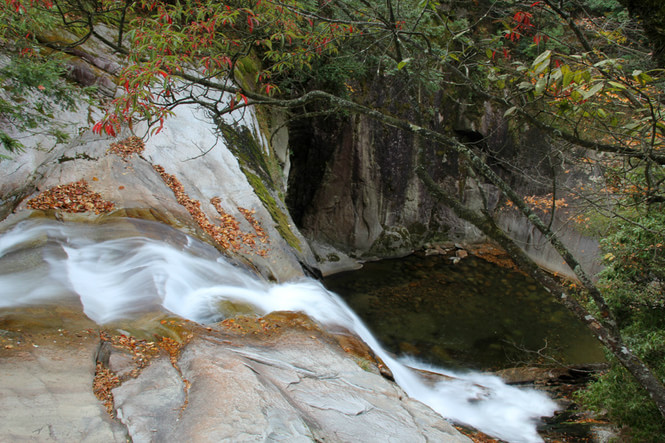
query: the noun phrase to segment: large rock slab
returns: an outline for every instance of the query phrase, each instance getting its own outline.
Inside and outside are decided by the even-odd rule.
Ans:
[[[221,225],[223,218],[211,200],[217,199],[225,212],[237,222],[239,231],[254,235],[255,229],[240,211],[252,211],[253,217],[266,234],[266,244],[256,241],[258,246],[229,251],[254,265],[265,277],[280,281],[285,281],[303,276],[302,264],[315,268],[315,259],[306,242],[291,222],[285,209],[281,212],[293,235],[292,245],[283,238],[271,213],[255,193],[236,160],[222,140],[217,140],[211,123],[194,119],[198,111],[186,108],[170,120],[160,135],[147,141],[143,155],[134,155],[124,158],[109,152],[110,145],[119,141],[86,132],[65,145],[57,145],[48,151],[29,149],[13,158],[0,162],[0,174],[5,178],[0,183],[0,220],[10,211],[19,212],[27,210],[26,202],[39,192],[61,185],[85,180],[91,190],[113,204],[118,214],[166,222],[215,245],[214,239],[201,228],[201,221],[214,225]],[[186,208],[153,167],[157,164],[181,183],[187,197],[199,203],[200,215],[195,216]],[[205,142],[215,147],[203,155],[198,145]]]
[[[0,441],[75,442],[166,442],[275,441],[304,442],[315,441],[470,442],[448,422],[424,404],[409,398],[398,385],[382,376],[379,363],[365,344],[352,336],[327,333],[303,314],[278,312],[262,317],[236,317],[210,327],[159,314],[99,330],[74,305],[3,310],[0,314],[0,402],[3,417],[0,426]]]
[[[92,443],[125,442],[127,437],[124,427],[112,419],[101,402],[93,395],[93,380],[95,376],[95,357],[99,343],[99,335],[92,329],[74,331],[64,330],[64,322],[60,328],[43,333],[31,328],[27,331],[21,326],[20,332],[3,330],[0,351],[0,409],[4,418],[0,421],[0,440],[14,442],[23,441],[46,442],[85,442]],[[4,314],[0,327],[4,328],[9,320]]]
[[[80,97],[76,98],[78,109],[60,109],[37,130],[0,122],[0,131],[21,142],[24,148],[16,153],[0,152],[0,222],[12,213],[25,210],[27,200],[41,191],[82,180],[105,201],[112,202],[122,214],[167,222],[187,231],[210,231],[209,226],[225,229],[236,229],[242,233],[241,246],[218,243],[243,261],[251,263],[264,277],[279,281],[303,277],[303,266],[316,273],[316,260],[309,246],[295,226],[281,197],[285,192],[285,179],[279,166],[285,161],[275,158],[274,150],[266,136],[268,123],[258,121],[253,109],[238,111],[227,117],[222,129],[203,109],[193,105],[180,105],[159,131],[152,131],[140,122],[123,129],[117,138],[95,135],[90,128],[102,118],[103,111]],[[113,77],[119,71],[121,62],[94,36],[70,54],[71,71],[82,84],[98,84],[111,97],[115,92]],[[259,164],[271,164],[269,181],[251,171],[247,164],[241,165],[236,156],[245,150],[260,159]],[[145,142],[143,151],[120,157],[109,150],[113,143],[122,143],[131,136],[138,136]],[[190,201],[189,207],[166,184],[154,166],[159,166],[182,186],[182,192]],[[34,107],[44,99],[38,92],[27,96],[15,106]],[[61,34],[42,35],[42,41],[68,41],[76,37]],[[9,60],[0,54],[0,67]],[[212,235],[208,235],[207,241],[214,243]],[[192,206],[199,210],[192,215]],[[231,99],[220,95],[219,100]],[[250,248],[241,247],[255,242]]]
[[[134,379],[128,380],[113,390],[118,417],[125,423],[134,442],[170,441],[372,441],[417,442],[421,441],[458,442],[470,441],[457,432],[453,426],[425,405],[409,398],[398,386],[368,367],[364,369],[345,353],[333,338],[305,319],[285,319],[266,321],[257,319],[251,328],[246,322],[241,328],[234,322],[205,334],[198,334],[184,347],[175,363],[165,355],[155,360]],[[228,329],[238,328],[239,333],[231,334]]]

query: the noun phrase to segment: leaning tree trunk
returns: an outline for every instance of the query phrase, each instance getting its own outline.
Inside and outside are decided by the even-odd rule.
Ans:
[[[490,214],[486,211],[478,212],[469,209],[439,186],[431,177],[419,160],[417,168],[417,174],[431,194],[453,210],[457,216],[471,223],[479,229],[489,238],[497,242],[510,256],[521,269],[527,272],[581,320],[585,323],[597,338],[635,378],[642,387],[646,390],[657,406],[661,414],[665,419],[665,388],[661,381],[639,357],[625,345],[618,328],[610,315],[609,310],[598,288],[587,277],[583,283],[586,289],[595,291],[594,301],[600,299],[606,311],[601,308],[601,315],[608,316],[609,323],[599,321],[589,311],[570,295],[565,287],[536,264],[502,229],[498,227]],[[557,251],[562,250],[564,258],[572,255],[552,232],[543,225],[546,236],[550,242],[555,239]],[[580,273],[581,269],[577,263],[576,267]],[[533,217],[528,217],[531,222]]]

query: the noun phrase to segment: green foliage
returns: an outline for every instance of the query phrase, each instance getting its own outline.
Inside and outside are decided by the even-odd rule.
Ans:
[[[10,94],[15,100],[32,93],[44,94],[54,104],[69,110],[76,109],[76,98],[81,95],[75,91],[79,90],[70,86],[64,80],[66,69],[63,62],[56,57],[43,58],[39,57],[20,56],[12,59],[9,65],[0,70],[0,79],[2,83],[2,88]],[[49,111],[52,106],[48,105],[40,111],[44,114]]]
[[[56,5],[49,0],[7,0],[5,5],[0,8],[0,43],[3,47],[4,53],[9,59],[0,70],[0,117],[19,130],[42,131],[60,110],[75,111],[78,103],[93,93],[94,88],[83,88],[70,84],[66,79],[67,70],[62,54],[56,51],[48,50],[40,45],[37,36],[63,27],[63,16],[67,17],[68,25],[64,27],[75,35],[81,35],[80,29],[90,24],[85,20],[79,20],[84,9],[93,5],[77,3],[64,1]],[[0,142],[6,150],[14,152],[22,148],[19,142],[11,138],[6,132],[2,132]],[[57,142],[63,142],[68,136],[58,128],[48,128],[47,131],[56,138]],[[100,2],[94,7],[103,12],[104,8]]]
[[[94,88],[82,88],[71,84],[65,79],[66,69],[62,60],[54,56],[47,58],[39,57],[35,55],[21,55],[12,57],[9,63],[0,70],[0,89],[5,97],[0,97],[0,117],[11,122],[18,130],[41,130],[55,115],[60,110],[76,111],[79,101],[93,92]],[[5,132],[0,132],[0,142],[5,149],[11,152],[21,151],[24,147]],[[59,143],[66,141],[68,137],[64,132],[55,127],[49,130]]]
[[[631,441],[642,442],[657,442],[665,440],[665,426],[662,421],[662,416],[645,391],[635,382],[633,377],[620,365],[610,358],[612,362],[610,370],[601,376],[582,393],[579,398],[586,405],[600,412],[607,412],[609,418],[615,423],[630,426],[630,433]]]
[[[604,258],[605,269],[601,272],[598,284],[619,325],[626,343],[661,379],[665,378],[665,243],[665,213],[659,205],[646,205],[636,206],[632,201],[628,206],[618,209],[620,217],[612,219],[609,224],[610,233],[601,241]],[[616,360],[608,356],[612,363],[610,369],[589,386],[588,390],[581,394],[581,401],[599,411],[606,411],[610,419],[617,423],[631,427],[631,436],[637,441],[663,441],[665,437],[665,424],[657,408],[648,395]]]
[[[609,288],[616,288],[628,284],[648,284],[652,282],[665,282],[665,215],[660,208],[656,207],[638,211],[634,209],[621,211],[625,218],[614,221],[613,232],[600,241],[605,253],[605,263],[606,267],[601,276]]]
[[[47,0],[34,0],[24,2],[20,0],[6,0],[0,9],[0,45],[12,48],[17,51],[29,52],[35,47],[36,41],[34,36],[38,33],[53,29],[62,23],[60,17],[51,13],[51,8],[52,4]]]
[[[10,152],[14,153],[23,151],[25,149],[23,145],[19,142],[11,137],[3,131],[0,131],[0,142],[5,149]],[[9,157],[0,154],[0,159],[6,159]]]

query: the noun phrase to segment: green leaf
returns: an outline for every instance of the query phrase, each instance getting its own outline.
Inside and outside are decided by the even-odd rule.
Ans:
[[[633,72],[633,76],[635,80],[639,82],[642,86],[646,85],[646,83],[653,81],[653,78],[649,75],[639,70],[637,70]]]
[[[559,69],[553,70],[555,71],[550,72],[550,76],[552,83],[558,82],[562,77],[562,71]]]
[[[410,58],[406,58],[398,63],[397,68],[399,70],[403,69],[412,59]]]
[[[582,73],[582,77],[586,82],[590,82],[592,78],[591,73],[588,71],[583,71]]]
[[[504,112],[504,117],[508,117],[513,114],[514,114],[517,109],[517,106],[513,106]]]
[[[657,129],[659,129],[661,133],[665,133],[665,124],[662,122],[660,121],[656,123],[656,124]]]
[[[541,74],[544,71],[549,67],[549,63],[547,63],[543,62],[538,65],[537,66],[533,71],[535,75]]]
[[[581,91],[582,96],[585,100],[588,99],[600,91],[604,87],[603,83],[598,83],[595,85],[590,89],[585,91]]]
[[[576,102],[582,101],[583,98],[581,92],[580,94],[579,90],[576,89],[572,91],[571,92],[570,96],[573,101]]]
[[[563,72],[562,83],[562,88],[565,89],[570,85],[573,80],[575,73],[566,65],[561,67],[561,71]]]
[[[533,89],[533,84],[525,81],[526,82],[521,82],[518,86],[519,89],[522,90],[529,90]]]
[[[547,60],[548,61],[551,56],[551,50],[546,50],[537,57],[532,64],[532,68],[534,68]]]
[[[609,81],[608,83],[612,86],[617,89],[624,90],[628,89],[627,88],[625,85],[614,81]]]

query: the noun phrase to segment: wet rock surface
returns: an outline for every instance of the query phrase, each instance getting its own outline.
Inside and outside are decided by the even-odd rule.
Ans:
[[[50,313],[56,311],[64,321],[54,321],[46,328],[38,327],[35,318],[46,318],[46,310],[30,311],[34,318],[27,324],[22,321],[16,322],[16,317],[4,315],[1,322],[2,334],[0,338],[0,406],[3,416],[0,426],[0,439],[4,441],[115,442],[125,442],[127,437],[124,427],[110,418],[103,404],[93,394],[92,386],[95,375],[95,356],[99,343],[97,331],[89,328],[72,330],[70,321],[74,320],[78,327],[94,326],[81,318],[59,308],[50,308]]]
[[[247,318],[226,322],[205,334],[195,333],[191,341],[184,346],[175,362],[164,356],[159,357],[135,379],[126,382],[113,390],[118,416],[127,426],[134,441],[160,441],[159,434],[168,431],[169,438],[179,441],[218,441],[222,440],[263,441],[281,440],[296,441],[326,440],[339,441],[428,441],[466,441],[452,426],[424,405],[409,399],[397,386],[371,371],[362,368],[345,354],[333,338],[301,315],[273,314],[261,319]]]
[[[456,442],[469,441],[449,423],[423,404],[408,398],[399,387],[379,374],[379,364],[363,345],[346,336],[341,339],[322,330],[304,315],[289,313],[276,313],[263,317],[238,317],[210,327],[163,316],[142,327],[123,325],[113,329],[99,330],[82,316],[60,308],[53,321],[47,314],[51,309],[32,308],[25,310],[2,313],[0,404],[6,415],[0,426],[0,435],[14,441],[126,441],[129,437],[133,442],[178,441],[420,441]],[[104,400],[94,396],[106,382],[110,393],[110,415],[105,408]]]

